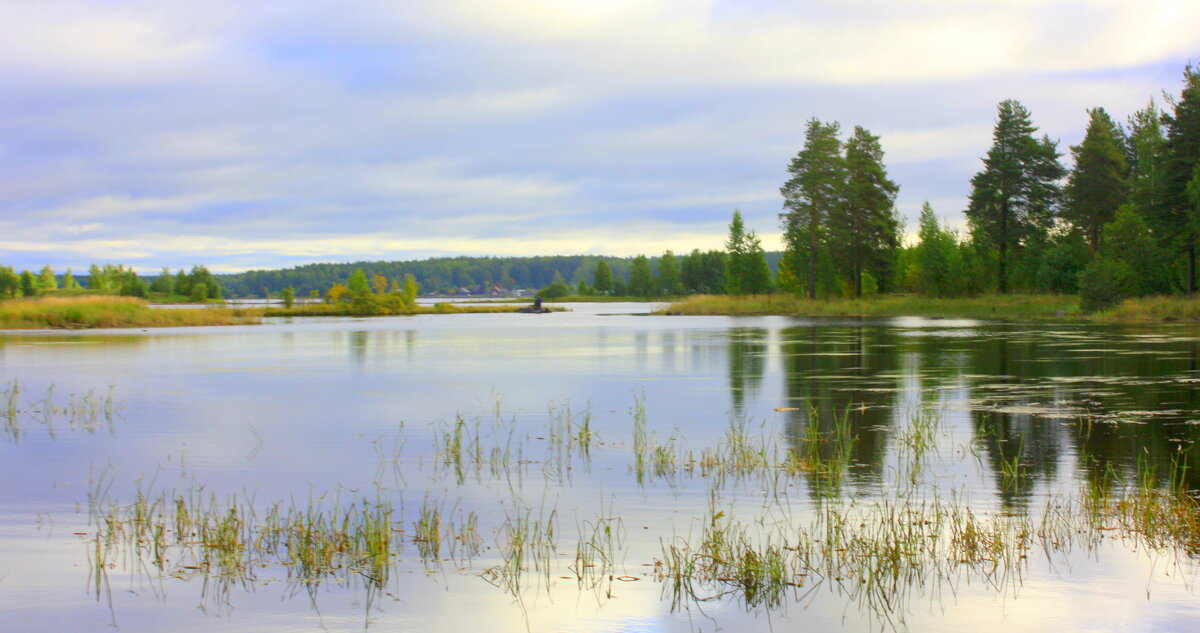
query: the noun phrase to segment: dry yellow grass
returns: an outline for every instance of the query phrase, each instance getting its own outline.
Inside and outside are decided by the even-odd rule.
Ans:
[[[85,296],[81,297],[52,297],[12,300],[0,302],[0,329],[40,329],[137,328],[249,324],[259,322],[259,314],[251,310],[218,308],[198,308],[188,309],[150,308],[144,300],[130,297],[102,296]]]

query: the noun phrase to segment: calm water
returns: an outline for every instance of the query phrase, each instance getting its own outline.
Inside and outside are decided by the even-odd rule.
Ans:
[[[1191,555],[1116,539],[1071,551],[1035,552],[1002,577],[964,571],[910,579],[886,607],[865,600],[849,579],[806,576],[780,600],[762,600],[716,580],[681,598],[654,566],[669,544],[698,542],[707,524],[733,520],[755,539],[793,534],[831,504],[858,513],[901,498],[942,499],[990,516],[1034,515],[1103,473],[1114,487],[1187,460],[1200,426],[1200,331],[1183,326],[1122,327],[916,319],[880,320],[647,316],[645,304],[582,304],[569,313],[542,315],[452,315],[405,318],[277,320],[261,326],[142,331],[0,333],[0,375],[13,407],[0,438],[0,629],[7,631],[213,631],[428,630],[547,631],[960,630],[1192,630],[1200,611],[1194,590],[1197,568]],[[336,508],[363,502],[393,507],[397,544],[382,584],[348,567],[317,582],[271,560],[233,579],[189,561],[181,546],[162,567],[134,547],[116,551],[96,570],[94,501],[115,509],[134,502],[138,494],[184,493],[257,507]],[[831,436],[839,426],[851,434],[846,467],[828,479],[769,468],[753,474],[704,472],[697,455],[730,442],[732,427],[775,456],[801,452],[814,431]],[[500,576],[512,524],[521,517],[554,527],[545,563],[529,563],[518,590]],[[432,558],[411,540],[423,507],[439,509],[446,525],[477,521],[478,547],[467,556],[466,540]],[[599,527],[610,528],[600,579],[575,568],[577,547]],[[457,425],[478,458],[454,462],[445,448]],[[935,420],[922,450],[914,449],[914,419]],[[569,439],[586,420],[593,435],[583,445]]]

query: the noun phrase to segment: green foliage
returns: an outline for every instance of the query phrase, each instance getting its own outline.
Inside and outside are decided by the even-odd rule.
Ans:
[[[414,275],[407,273],[404,277],[404,284],[401,293],[407,306],[414,308],[417,306],[416,301],[420,287]]]
[[[535,295],[544,299],[556,299],[564,297],[570,294],[571,290],[565,281],[561,276],[556,276],[548,286],[539,290]]]
[[[19,274],[14,271],[12,267],[8,266],[0,266],[0,299],[7,299],[18,298],[22,296],[21,283],[21,278]]]
[[[296,296],[294,287],[289,286],[280,291],[280,297],[286,309],[287,308],[292,308],[295,304],[295,300]]]
[[[49,290],[54,290],[58,288],[58,281],[53,271],[49,265],[45,265],[41,270],[38,275],[36,282],[39,290],[43,292]]]
[[[970,200],[966,213],[973,231],[981,234],[998,249],[996,275],[998,292],[1005,293],[1009,290],[1008,268],[1011,255],[1025,245],[1033,236],[1046,233],[1051,225],[1060,192],[1057,182],[1066,173],[1059,161],[1055,143],[1046,136],[1036,140],[1032,134],[1038,129],[1032,124],[1030,112],[1015,100],[1005,100],[999,104],[992,146],[983,160],[985,168],[972,178]]]
[[[206,301],[209,297],[207,284],[203,283],[192,283],[189,289],[189,297],[192,301],[199,302]]]
[[[371,289],[365,272],[359,267],[349,278],[347,282],[347,286],[351,295],[358,296],[370,293]]]
[[[131,269],[126,269],[119,274],[117,279],[120,285],[119,294],[123,296],[146,298],[148,289],[144,281]]]
[[[68,267],[62,279],[61,287],[66,290],[76,290],[81,287],[73,275],[71,268]]]
[[[925,201],[919,219],[919,244],[916,248],[916,284],[919,291],[926,296],[945,297],[957,294],[961,272],[956,265],[958,258],[958,245],[955,236],[941,227],[929,203]]]
[[[746,230],[739,210],[735,209],[731,223],[726,248],[728,254],[724,287],[727,293],[735,295],[764,293],[770,290],[770,271],[766,262],[760,239],[753,230]]]
[[[161,272],[151,283],[150,290],[156,293],[167,295],[173,294],[174,290],[174,279],[168,267],[164,266]]]
[[[1039,290],[1062,294],[1073,294],[1078,292],[1078,283],[1080,275],[1091,259],[1088,245],[1080,232],[1073,231],[1063,236],[1042,252],[1036,275],[1036,285]]]
[[[681,263],[681,282],[685,293],[702,294],[720,294],[725,292],[725,284],[727,263],[727,254],[723,251],[715,251],[701,252],[698,248],[684,257]]]
[[[1115,305],[1128,295],[1127,288],[1132,274],[1128,266],[1123,263],[1100,259],[1095,259],[1085,269],[1079,277],[1080,308],[1086,312],[1095,312]]]
[[[1159,246],[1153,237],[1147,224],[1140,214],[1130,205],[1123,205],[1117,212],[1114,220],[1103,227],[1103,239],[1100,255],[1101,259],[1126,265],[1131,276],[1121,287],[1127,296],[1141,296],[1168,292],[1172,289],[1169,274],[1168,253]]]
[[[652,296],[654,289],[649,261],[644,255],[639,255],[634,258],[632,263],[629,283],[628,288],[628,293],[633,296],[646,297]]]
[[[23,297],[35,297],[38,293],[38,288],[35,276],[29,270],[23,270],[20,275],[20,290]]]
[[[681,279],[680,263],[671,250],[667,250],[659,260],[657,280],[658,294],[668,296],[677,296],[683,294],[683,287]]]
[[[1065,204],[1062,210],[1062,217],[1083,232],[1093,253],[1099,248],[1102,226],[1112,220],[1118,207],[1125,202],[1129,192],[1129,184],[1127,178],[1128,167],[1123,149],[1117,142],[1117,126],[1102,107],[1089,110],[1090,119],[1085,137],[1080,145],[1072,146],[1071,151],[1075,160],[1074,168],[1070,172],[1065,190]]]
[[[613,288],[613,278],[611,268],[605,260],[601,259],[597,263],[593,276],[593,284],[596,291],[605,294],[611,292]]]

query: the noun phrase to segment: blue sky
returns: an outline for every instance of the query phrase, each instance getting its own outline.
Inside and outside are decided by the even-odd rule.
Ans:
[[[223,272],[312,262],[423,258],[443,255],[632,254],[720,247],[733,209],[738,207],[769,249],[779,247],[779,187],[809,119],[837,120],[847,131],[860,124],[881,136],[890,173],[901,186],[899,206],[911,225],[925,199],[952,225],[961,225],[969,183],[989,145],[996,102],[1016,97],[1064,152],[1082,136],[1090,107],[1103,106],[1120,121],[1164,90],[1175,92],[1188,59],[1200,60],[1200,3],[1190,0],[1041,2],[1036,0],[752,1],[678,0],[488,0],[289,2],[0,0],[0,262],[22,268],[85,268],[91,262],[124,262],[146,272],[203,264]]]

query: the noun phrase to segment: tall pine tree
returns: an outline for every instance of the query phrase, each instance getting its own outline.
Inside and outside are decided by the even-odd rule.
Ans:
[[[1187,189],[1195,174],[1197,164],[1200,160],[1200,70],[1188,64],[1184,74],[1184,86],[1179,98],[1172,103],[1173,112],[1165,117],[1166,127],[1166,146],[1163,179],[1164,191],[1162,217],[1158,224],[1165,230],[1173,229],[1172,243],[1186,254],[1188,267],[1188,293],[1195,293],[1197,289],[1196,270],[1196,244],[1200,231],[1200,211],[1191,204]]]
[[[857,126],[845,146],[846,177],[842,203],[831,208],[828,217],[830,243],[835,262],[852,284],[857,298],[863,295],[863,272],[869,270],[878,278],[890,271],[890,264],[899,245],[898,222],[893,210],[899,186],[889,178],[883,163],[883,151],[878,138],[861,126]]]
[[[817,294],[818,259],[826,239],[826,222],[829,215],[842,204],[847,171],[839,137],[839,124],[835,122],[827,124],[813,117],[806,129],[804,148],[792,160],[788,168],[790,177],[780,189],[786,211],[782,215],[786,249],[793,255],[788,259],[796,263],[794,272],[801,273],[800,267],[805,268],[808,296],[815,299]]]
[[[1047,135],[1037,140],[1033,135],[1037,130],[1027,109],[1015,100],[1005,100],[999,104],[992,145],[983,161],[985,167],[972,178],[972,189],[966,214],[973,231],[980,233],[997,249],[997,288],[1001,294],[1009,291],[1008,268],[1011,256],[1035,234],[1045,232],[1052,222],[1061,192],[1058,182],[1066,173],[1059,161],[1055,143]]]

